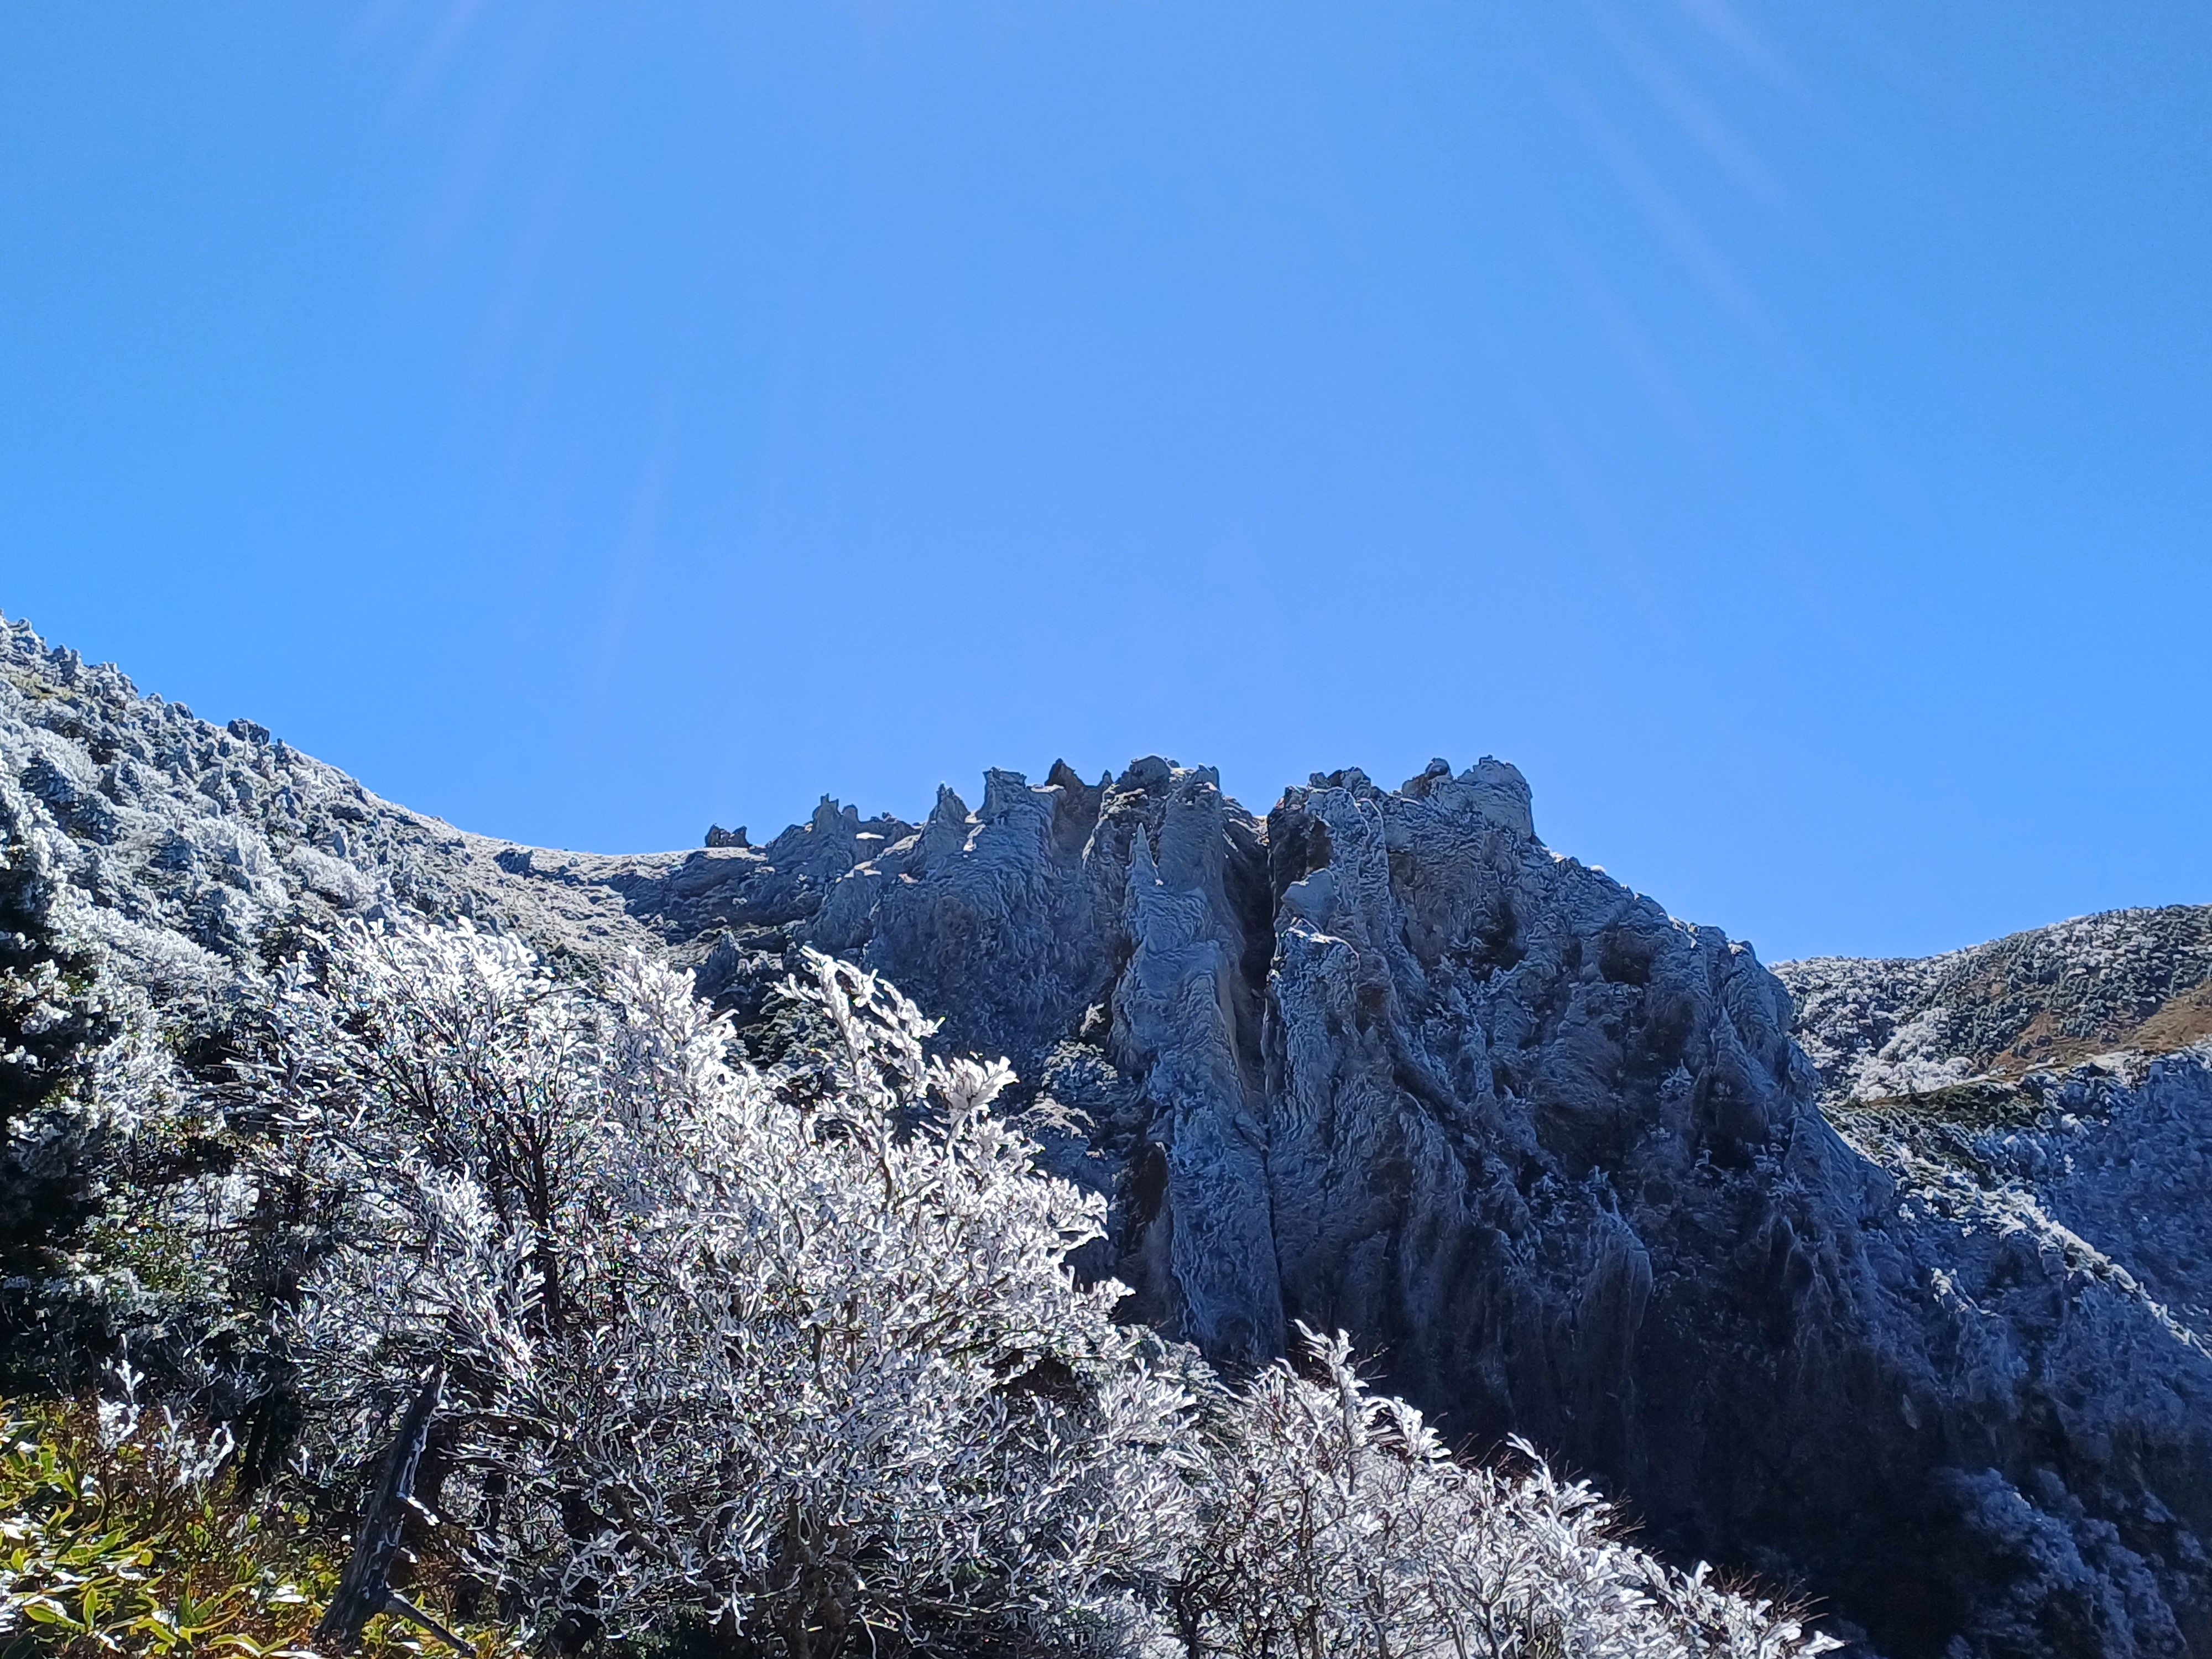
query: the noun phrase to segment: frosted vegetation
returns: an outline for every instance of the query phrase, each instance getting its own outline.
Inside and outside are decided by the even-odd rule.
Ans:
[[[228,1117],[253,1126],[244,1158],[180,1202],[207,1218],[204,1272],[267,1289],[264,1388],[289,1393],[301,1437],[289,1480],[323,1492],[359,1489],[428,1375],[445,1382],[415,1493],[414,1526],[470,1603],[557,1650],[665,1643],[813,1659],[860,1651],[1275,1656],[1784,1656],[1831,1647],[1784,1609],[1668,1569],[1615,1535],[1605,1504],[1518,1447],[1509,1468],[1456,1462],[1414,1409],[1367,1390],[1345,1340],[1309,1334],[1298,1361],[1224,1382],[1189,1351],[1115,1321],[1121,1285],[1079,1282],[1069,1256],[1101,1231],[1101,1200],[1036,1168],[1034,1143],[1006,1112],[1007,1067],[927,1054],[928,1023],[886,983],[823,956],[786,988],[785,1052],[756,1066],[682,976],[634,957],[593,984],[558,978],[512,939],[470,930],[356,923],[276,971],[234,1069]]]
[[[1189,1349],[1115,1318],[1125,1287],[1079,1278],[1070,1257],[1102,1232],[1103,1200],[1043,1171],[1011,1099],[1008,1066],[930,1054],[931,1024],[887,982],[815,952],[784,991],[773,1060],[749,1060],[686,976],[634,954],[592,981],[558,975],[513,939],[467,927],[353,921],[269,969],[212,1060],[170,1066],[157,1012],[109,987],[93,946],[74,946],[44,867],[16,859],[4,899],[20,959],[0,962],[13,1143],[9,1213],[58,1217],[49,1241],[6,1239],[11,1283],[138,1343],[168,1397],[156,1446],[128,1363],[106,1407],[27,1407],[9,1423],[10,1511],[0,1539],[0,1652],[303,1651],[310,1601],[339,1595],[336,1542],[376,1483],[402,1417],[434,1377],[438,1401],[413,1486],[399,1579],[484,1654],[529,1644],[551,1652],[1235,1656],[1778,1656],[1829,1648],[1787,1610],[1669,1569],[1622,1540],[1593,1492],[1558,1480],[1527,1446],[1492,1467],[1456,1462],[1416,1410],[1366,1389],[1346,1340],[1307,1333],[1297,1360],[1224,1381]],[[434,1644],[388,1617],[368,1633],[374,1652]],[[100,1347],[57,1330],[38,1325],[64,1359]]]

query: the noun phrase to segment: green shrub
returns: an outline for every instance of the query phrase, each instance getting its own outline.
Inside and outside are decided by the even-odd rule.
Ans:
[[[0,1659],[127,1656],[302,1656],[311,1652],[314,1625],[338,1585],[349,1543],[340,1533],[277,1492],[244,1496],[216,1469],[229,1445],[226,1436],[194,1437],[168,1415],[77,1402],[0,1402]],[[374,1623],[362,1651],[381,1659],[443,1650],[442,1644],[388,1617]],[[446,1618],[484,1659],[521,1651],[511,1635]],[[416,1599],[437,1602],[436,1585],[416,1583]]]

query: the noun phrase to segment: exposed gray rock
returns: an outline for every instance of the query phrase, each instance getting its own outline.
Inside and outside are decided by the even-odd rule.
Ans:
[[[62,862],[149,975],[234,972],[303,921],[400,902],[495,923],[586,957],[643,939],[695,967],[704,991],[749,1010],[797,944],[845,952],[888,973],[944,1021],[948,1045],[1001,1053],[1092,1127],[1048,1148],[1068,1172],[1113,1194],[1112,1268],[1133,1286],[1133,1308],[1236,1366],[1280,1352],[1289,1320],[1352,1328],[1403,1388],[1477,1446],[1519,1431],[1626,1498],[1664,1546],[1796,1579],[1898,1655],[2212,1653],[2212,1358],[2199,1334],[2209,1227],[2204,1059],[2002,1085],[1981,1118],[1825,1117],[1822,1083],[1923,1062],[1930,1082],[1972,1076],[1979,1042],[2019,1043],[2033,1018],[1975,1013],[1954,964],[1802,964],[1808,1060],[1789,991],[1742,944],[1690,923],[1536,840],[1527,783],[1503,763],[1431,767],[1396,791],[1346,770],[1288,792],[1262,822],[1223,795],[1214,774],[1150,758],[1094,784],[1057,765],[1042,785],[994,771],[975,811],[948,788],[919,825],[824,803],[768,844],[602,860],[486,842],[401,811],[253,730],[217,732],[15,630],[1,641],[0,757],[66,843]],[[2172,1218],[2115,1253],[2130,1206]],[[2067,1010],[2141,1005],[2086,988]],[[1936,1036],[1881,1058],[1917,1021]]]

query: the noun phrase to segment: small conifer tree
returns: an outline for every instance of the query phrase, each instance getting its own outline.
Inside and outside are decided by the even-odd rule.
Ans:
[[[96,950],[75,937],[68,921],[68,895],[39,828],[38,816],[12,781],[0,778],[0,1333],[13,1334],[29,1316],[40,1284],[63,1267],[65,1250],[79,1241],[99,1210],[104,1170],[120,1125],[99,1097],[98,1059],[122,1027],[106,995]]]

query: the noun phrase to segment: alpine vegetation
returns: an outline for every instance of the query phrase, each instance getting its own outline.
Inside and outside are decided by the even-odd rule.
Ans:
[[[1832,1647],[1785,1611],[1668,1569],[1616,1536],[1603,1504],[1519,1448],[1517,1474],[1458,1463],[1413,1409],[1366,1390],[1340,1336],[1235,1383],[1218,1380],[1194,1351],[1115,1318],[1125,1286],[1079,1279],[1069,1258],[1102,1231],[1103,1201],[1036,1167],[1037,1146],[1006,1111],[1008,1066],[929,1054],[930,1024],[884,981],[815,952],[783,987],[785,1051],[771,1064],[746,1060],[685,975],[635,955],[588,981],[558,977],[514,939],[468,927],[353,921],[275,974],[234,1101],[258,1122],[238,1273],[268,1290],[270,1335],[303,1431],[296,1477],[331,1491],[383,1467],[402,1413],[427,1414],[405,1513],[410,1539],[450,1559],[467,1595],[557,1651],[683,1640],[690,1650],[820,1659],[858,1651],[1277,1656],[1785,1656]]]
[[[169,1058],[155,1039],[143,992],[113,972],[86,924],[87,907],[60,871],[30,801],[0,775],[0,1382],[37,1370],[51,1378],[71,1375],[77,1349],[100,1346],[99,1331],[115,1314],[116,1285],[102,1283],[81,1249],[104,1212],[123,1152],[143,1121],[173,1104]]]
[[[1705,1566],[1679,1574],[1618,1540],[1608,1506],[1584,1483],[1562,1483],[1524,1440],[1511,1443],[1526,1469],[1516,1476],[1456,1462],[1416,1408],[1368,1392],[1352,1368],[1350,1341],[1300,1328],[1311,1376],[1277,1363],[1233,1398],[1226,1415],[1232,1432],[1205,1486],[1200,1533],[1173,1593],[1187,1652],[1281,1656],[1454,1654],[1485,1656],[1694,1654],[1720,1656],[1816,1654],[1840,1645],[1776,1613],[1771,1604],[1717,1587]]]

